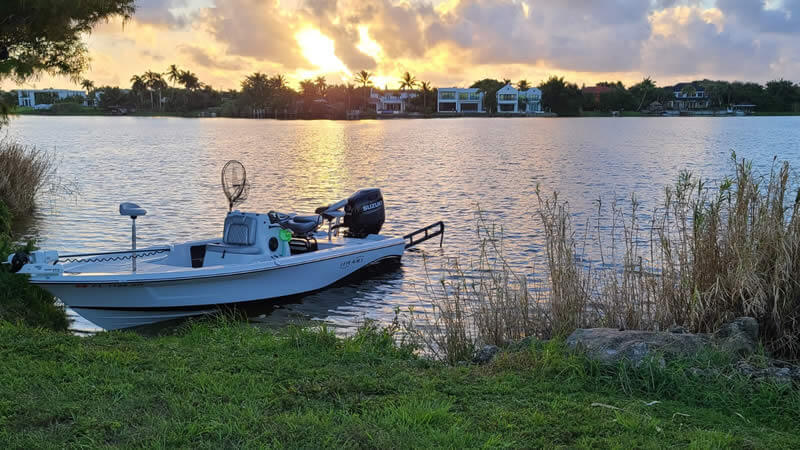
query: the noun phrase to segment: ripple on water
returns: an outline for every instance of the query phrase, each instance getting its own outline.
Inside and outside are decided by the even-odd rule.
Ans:
[[[305,318],[324,320],[347,331],[364,318],[391,322],[396,307],[425,311],[429,306],[423,297],[426,275],[421,257],[428,255],[427,265],[433,279],[440,275],[444,257],[458,257],[465,261],[477,258],[475,211],[479,204],[488,220],[503,224],[508,258],[531,282],[543,280],[540,273],[531,273],[532,262],[541,268],[542,235],[536,213],[536,184],[545,192],[559,191],[561,199],[569,201],[578,228],[594,217],[597,198],[616,199],[624,207],[635,190],[644,217],[683,168],[717,180],[728,171],[731,148],[767,170],[774,154],[800,165],[800,117],[617,119],[479,119],[362,121],[357,122],[109,117],[20,117],[13,120],[8,132],[25,143],[53,150],[60,161],[59,177],[77,182],[81,194],[76,198],[43,203],[28,231],[42,246],[67,251],[101,250],[129,246],[130,222],[117,216],[118,203],[134,200],[149,210],[146,218],[137,222],[139,246],[220,235],[226,207],[219,185],[219,170],[228,159],[239,159],[246,165],[252,184],[250,198],[241,208],[260,211],[310,212],[318,206],[343,198],[362,187],[381,187],[387,206],[386,234],[401,234],[440,219],[448,223],[444,249],[427,243],[421,252],[407,252],[402,266],[312,294],[259,314],[278,323]],[[75,327],[92,329],[88,322],[78,319]]]

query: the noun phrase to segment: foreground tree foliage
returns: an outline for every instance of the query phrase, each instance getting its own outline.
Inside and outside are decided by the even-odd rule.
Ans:
[[[81,38],[99,22],[118,16],[128,20],[135,11],[134,0],[88,0],[72,1],[50,0],[4,0],[0,5],[0,53],[0,79],[8,75],[20,81],[42,72],[57,75],[76,77],[86,69],[88,62],[87,50]]]

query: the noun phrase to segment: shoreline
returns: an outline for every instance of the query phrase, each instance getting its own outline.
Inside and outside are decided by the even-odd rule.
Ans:
[[[93,446],[103,443],[119,446],[218,447],[241,446],[385,448],[550,447],[659,447],[665,444],[701,448],[724,447],[792,448],[800,446],[795,428],[800,416],[800,391],[790,386],[751,382],[727,372],[698,377],[681,364],[603,367],[568,352],[562,340],[530,341],[484,365],[467,364],[454,367],[416,356],[410,347],[396,345],[391,331],[367,325],[351,337],[337,338],[329,329],[292,326],[273,332],[220,320],[189,322],[171,335],[146,337],[130,332],[104,332],[87,338],[0,322],[0,379],[5,387],[0,394],[3,423],[0,444],[14,448]],[[711,354],[702,360],[708,367],[721,365]]]
[[[14,111],[9,114],[14,116],[65,117],[69,116],[86,117],[168,117],[191,118],[215,118],[293,121],[324,120],[349,121],[372,120],[432,119],[478,118],[495,119],[518,118],[640,118],[702,117],[711,118],[752,117],[800,117],[800,112],[756,112],[750,115],[742,116],[727,114],[656,115],[633,112],[624,112],[620,115],[616,116],[610,113],[603,113],[587,112],[574,116],[560,116],[553,114],[537,114],[533,115],[523,114],[441,114],[437,113],[429,114],[377,115],[373,114],[359,118],[329,117],[311,117],[276,118],[268,117],[259,118],[247,117],[223,116],[200,111],[183,113],[179,112],[137,112],[123,115],[97,111],[90,111],[59,113],[52,113],[44,111]]]

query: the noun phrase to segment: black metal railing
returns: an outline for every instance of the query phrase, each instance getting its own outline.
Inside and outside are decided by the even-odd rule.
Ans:
[[[407,249],[432,238],[437,236],[441,236],[440,241],[440,247],[442,247],[445,227],[444,221],[440,221],[427,226],[426,226],[404,236],[406,241],[405,248]]]

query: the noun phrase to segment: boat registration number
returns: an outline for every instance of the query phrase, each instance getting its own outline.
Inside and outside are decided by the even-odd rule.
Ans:
[[[354,258],[344,261],[340,263],[340,269],[344,270],[349,268],[355,266],[362,264],[364,260],[363,256],[359,256],[359,257]]]

